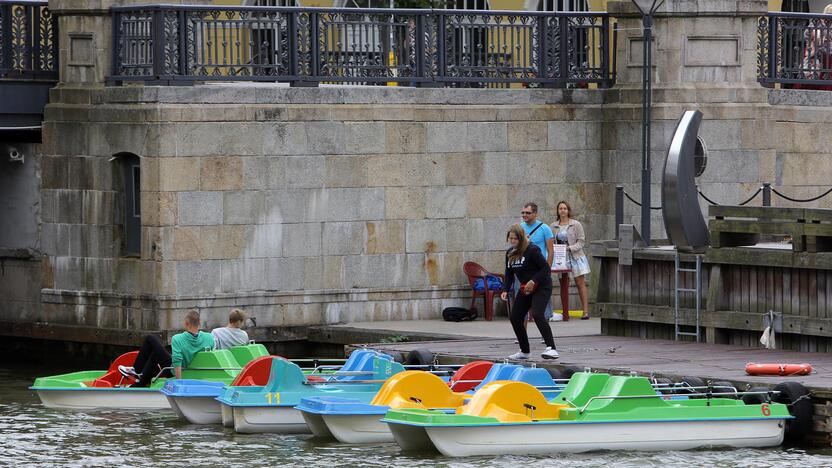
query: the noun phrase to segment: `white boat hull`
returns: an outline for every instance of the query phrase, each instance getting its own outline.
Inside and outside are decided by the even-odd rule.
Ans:
[[[779,419],[761,419],[755,420],[655,422],[560,424],[517,425],[461,427],[445,426],[425,427],[425,431],[433,444],[443,455],[456,457],[469,456],[515,454],[520,455],[563,452],[576,453],[597,450],[631,450],[648,451],[685,450],[706,447],[764,447],[781,445],[784,433],[784,421]]]
[[[221,405],[214,396],[196,397],[175,397],[167,396],[170,405],[178,415],[192,424],[219,424],[223,423]]]
[[[394,438],[387,424],[379,421],[385,415],[336,415],[324,414],[323,419],[328,429],[337,440],[343,443],[360,444],[394,442]]]
[[[312,413],[301,411],[302,415],[307,425],[314,437],[332,439],[334,437],[324,421],[322,415],[316,413]]]
[[[425,428],[421,426],[397,424],[388,424],[388,427],[396,442],[402,450],[407,451],[418,452],[431,451],[436,452],[436,448],[431,440],[428,436]]]
[[[234,431],[242,433],[269,433],[292,434],[304,434],[311,433],[300,411],[290,406],[267,406],[261,407],[253,406],[241,407],[233,407]]]
[[[232,428],[234,427],[234,423],[233,410],[230,406],[220,403],[221,407],[221,415],[222,425],[225,427]]]
[[[37,393],[44,406],[51,408],[86,411],[95,410],[170,410],[171,408],[165,396],[157,390],[75,390],[52,390],[38,389]]]

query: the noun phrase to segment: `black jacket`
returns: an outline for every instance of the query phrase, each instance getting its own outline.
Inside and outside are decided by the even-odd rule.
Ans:
[[[530,279],[534,281],[538,289],[552,289],[552,283],[550,266],[536,245],[530,244],[527,248],[525,253],[517,260],[513,262],[509,260],[511,249],[506,252],[505,259],[505,280],[503,289],[507,292],[514,282],[516,276],[521,283],[527,283]]]

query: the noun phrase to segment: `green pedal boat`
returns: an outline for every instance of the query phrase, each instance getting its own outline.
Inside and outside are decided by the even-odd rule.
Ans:
[[[123,377],[118,370],[119,365],[132,366],[139,351],[133,351],[122,355],[112,362],[107,370],[82,371],[46,377],[37,378],[30,389],[36,391],[43,404],[48,407],[83,411],[108,409],[127,410],[167,409],[171,408],[165,395],[160,392],[168,378],[156,378],[149,388],[135,388],[128,386],[131,381]],[[188,368],[182,370],[182,379],[202,380],[229,383],[238,375],[242,367],[255,358],[268,355],[266,348],[260,344],[250,344],[223,350],[204,351],[197,353]]]
[[[389,411],[384,418],[399,445],[406,450],[434,449],[449,457],[515,454],[519,455],[602,450],[681,450],[715,446],[740,447],[766,447],[782,444],[786,421],[792,418],[786,405],[777,403],[747,404],[739,399],[715,398],[710,393],[690,394],[692,398],[668,400],[657,394],[647,378],[596,373],[575,373],[561,394],[549,401],[537,389],[523,382],[494,382],[477,391],[468,404],[452,414],[429,410],[403,409]]]

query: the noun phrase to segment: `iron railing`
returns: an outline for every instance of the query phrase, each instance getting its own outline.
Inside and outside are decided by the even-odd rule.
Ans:
[[[134,81],[190,81],[229,80],[290,82],[296,85],[315,85],[321,82],[339,82],[369,84],[399,83],[420,86],[441,86],[445,85],[480,86],[496,83],[524,83],[555,87],[591,83],[609,87],[613,80],[610,64],[613,44],[608,14],[601,12],[580,12],[560,13],[542,12],[390,9],[190,6],[153,5],[113,8],[114,47],[111,82]]]
[[[48,1],[0,0],[0,79],[39,79],[58,80],[57,23],[47,8]]]
[[[761,83],[770,85],[776,83],[796,85],[832,85],[832,15],[796,13],[770,13],[759,19],[757,34],[758,40],[758,79]]]

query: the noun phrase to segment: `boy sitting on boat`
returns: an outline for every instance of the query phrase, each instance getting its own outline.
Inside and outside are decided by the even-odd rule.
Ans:
[[[148,387],[156,376],[170,377],[170,366],[174,368],[174,374],[177,379],[181,378],[181,371],[183,367],[188,367],[195,354],[204,350],[210,350],[214,348],[214,335],[200,330],[200,313],[196,310],[191,310],[185,315],[184,324],[186,331],[175,335],[171,340],[171,353],[168,353],[159,337],[155,335],[146,335],[133,367],[123,366],[118,367],[119,372],[126,377],[138,380],[132,387]]]
[[[241,329],[246,319],[246,313],[239,309],[234,309],[229,313],[228,326],[216,328],[210,333],[214,336],[215,346],[215,350],[228,349],[235,346],[244,345],[249,342],[249,338],[247,332]]]

